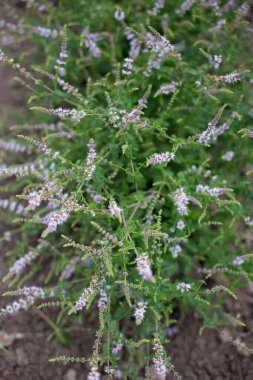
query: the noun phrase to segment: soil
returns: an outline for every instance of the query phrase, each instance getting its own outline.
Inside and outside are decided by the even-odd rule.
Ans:
[[[199,336],[199,330],[201,326],[201,320],[192,313],[187,315],[184,319],[177,335],[171,340],[169,352],[176,370],[180,373],[185,380],[253,380],[253,366],[252,355],[245,350],[240,349],[235,344],[237,341],[243,343],[249,348],[253,348],[253,289],[249,287],[237,292],[238,301],[226,299],[224,306],[227,313],[234,316],[240,315],[240,319],[246,324],[246,327],[241,328],[226,328],[223,332],[233,339],[234,344],[212,329],[204,330],[202,336]],[[171,375],[167,377],[170,380],[174,379]]]
[[[0,327],[0,380],[78,380],[85,379],[87,375],[87,369],[84,365],[78,364],[65,365],[58,363],[54,364],[49,362],[49,358],[62,355],[80,357],[86,357],[90,355],[93,339],[89,326],[78,326],[78,330],[72,333],[68,344],[64,347],[47,339],[52,331],[34,308],[25,313],[21,312],[15,317],[2,320]],[[183,320],[180,326],[179,331],[171,340],[168,351],[176,370],[181,374],[184,380],[253,380],[253,365],[252,356],[244,350],[240,350],[235,344],[225,341],[215,330],[204,330],[203,334],[199,337],[199,331],[201,324],[199,317],[190,312]],[[224,307],[227,313],[234,315],[240,314],[240,318],[246,323],[247,328],[230,328],[226,330],[234,341],[239,340],[249,347],[253,347],[253,290],[249,287],[238,292],[238,302],[231,302],[229,298],[225,302]],[[0,101],[1,107],[6,106],[18,107],[22,105],[22,93],[18,92],[11,79],[12,74],[9,69],[0,67]],[[0,280],[6,273],[5,254],[11,247],[5,244],[1,249],[0,262]],[[15,123],[15,113],[8,115],[8,123]],[[0,297],[0,308],[6,304],[6,297]],[[6,286],[0,283],[0,294],[6,292]],[[6,227],[1,223],[0,229],[1,235]],[[7,114],[1,108],[0,112],[1,118]],[[173,380],[173,375],[168,375],[167,380]]]

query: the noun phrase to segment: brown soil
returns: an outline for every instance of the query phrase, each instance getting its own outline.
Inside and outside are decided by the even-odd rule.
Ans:
[[[201,322],[199,318],[193,314],[189,314],[184,320],[178,333],[172,340],[170,344],[170,353],[172,357],[172,361],[176,369],[182,376],[186,380],[253,380],[253,366],[252,355],[245,350],[241,350],[232,343],[222,338],[222,336],[213,330],[204,330],[203,335],[199,337],[199,330],[201,326]],[[233,338],[233,343],[237,340],[244,344],[249,348],[253,348],[253,288],[247,288],[238,292],[238,301],[227,299],[224,305],[226,312],[234,316],[240,315],[240,319],[245,323],[247,327],[239,328],[226,328],[224,332]],[[168,376],[168,380],[172,380],[173,376]]]

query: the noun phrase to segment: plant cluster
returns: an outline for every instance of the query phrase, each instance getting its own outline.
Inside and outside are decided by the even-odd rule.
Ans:
[[[3,131],[0,145],[2,150],[12,154],[14,163],[7,164],[7,155],[0,156],[1,194],[12,194],[0,200],[3,218],[8,213],[16,226],[2,237],[2,243],[12,240],[16,245],[10,256],[10,268],[4,279],[14,289],[6,294],[20,297],[0,310],[1,317],[22,312],[32,306],[60,309],[58,318],[59,330],[67,332],[69,324],[76,318],[85,325],[87,312],[99,322],[93,349],[89,358],[54,358],[55,361],[88,362],[90,366],[89,380],[100,378],[102,371],[110,378],[152,378],[151,365],[158,378],[165,379],[168,372],[181,379],[173,364],[166,344],[186,310],[193,310],[203,318],[203,327],[220,329],[231,320],[222,310],[223,295],[234,296],[237,288],[252,280],[252,260],[250,230],[253,224],[252,195],[252,85],[252,58],[250,54],[253,27],[250,16],[250,3],[237,0],[221,1],[199,0],[194,1],[140,0],[116,3],[112,0],[61,0],[55,1],[25,0],[19,10],[6,7],[7,19],[0,21],[0,36],[3,47],[0,53],[0,60],[12,68],[25,88],[30,112],[25,114],[25,122]],[[44,285],[35,283],[36,274],[45,272]]]

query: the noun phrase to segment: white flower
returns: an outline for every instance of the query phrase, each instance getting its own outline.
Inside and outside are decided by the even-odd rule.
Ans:
[[[131,58],[125,58],[124,61],[122,70],[122,74],[128,76],[130,76],[132,74],[133,70],[133,59]]]
[[[216,69],[218,69],[222,61],[222,56],[220,55],[210,55],[209,60],[210,64]]]
[[[178,290],[182,293],[190,290],[191,289],[191,285],[184,282],[180,282],[182,283],[178,283],[177,286],[177,290]]]
[[[251,217],[246,217],[244,220],[245,224],[249,226],[253,226],[253,219],[249,218]]]

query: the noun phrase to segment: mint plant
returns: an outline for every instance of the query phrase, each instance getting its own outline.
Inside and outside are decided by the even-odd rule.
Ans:
[[[183,316],[186,310],[197,312],[203,319],[203,327],[222,329],[230,320],[221,308],[225,296],[236,298],[236,289],[252,280],[251,248],[246,236],[253,223],[251,199],[252,151],[252,61],[250,51],[252,32],[249,3],[238,1],[142,1],[121,3],[120,7],[113,1],[36,1],[26,0],[24,8],[18,11],[7,8],[13,21],[1,21],[2,48],[0,60],[12,68],[25,88],[29,110],[26,124],[13,126],[1,139],[1,149],[12,153],[18,164],[2,161],[0,171],[2,179],[14,177],[15,183],[7,182],[12,197],[0,200],[3,216],[8,211],[16,225],[10,238],[17,245],[10,258],[10,268],[4,279],[13,289],[5,294],[21,297],[0,310],[2,317],[23,312],[33,305],[45,309],[51,307],[71,321],[75,318],[85,325],[87,312],[100,321],[93,349],[89,358],[76,358],[76,362],[88,362],[90,370],[88,380],[99,379],[103,370],[110,378],[152,378],[149,369],[153,364],[157,377],[164,380],[169,371],[178,379],[182,378],[172,364],[166,332],[177,325],[176,315]],[[45,286],[36,283],[36,273],[44,274]],[[16,47],[16,43],[29,47],[29,55]],[[69,362],[67,357],[59,357],[51,360]],[[43,272],[45,263],[50,263],[49,273]],[[68,324],[59,326],[68,331]]]

